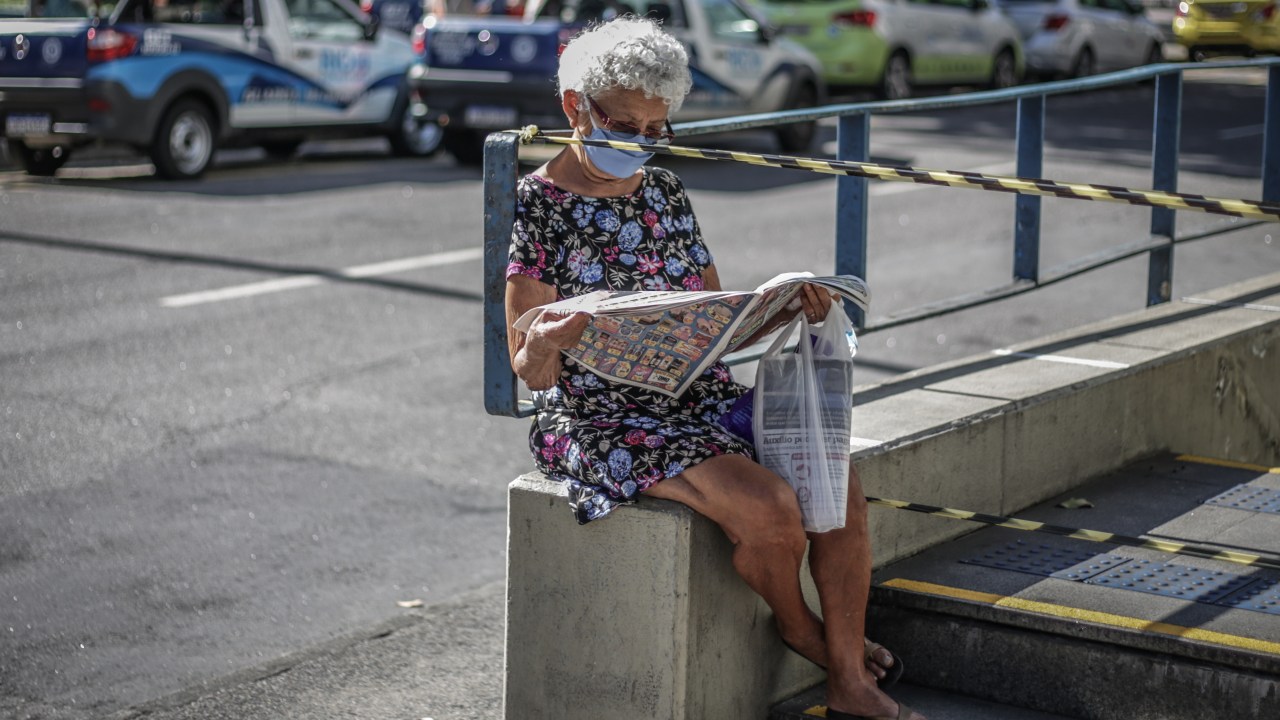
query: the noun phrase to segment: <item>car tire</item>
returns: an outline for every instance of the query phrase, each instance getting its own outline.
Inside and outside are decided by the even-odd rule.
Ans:
[[[1159,64],[1165,62],[1163,47],[1158,43],[1152,43],[1144,61],[1144,65]]]
[[[801,153],[809,150],[813,143],[817,128],[816,122],[793,123],[780,126],[776,131],[776,135],[780,149],[785,153]],[[784,109],[791,110],[814,107],[818,100],[818,92],[815,86],[808,82],[804,82],[796,88]]]
[[[269,158],[280,161],[288,160],[294,156],[304,141],[300,139],[293,139],[291,140],[281,140],[277,141],[263,142],[260,146]]]
[[[485,136],[479,131],[468,129],[444,129],[442,143],[445,150],[454,157],[458,164],[465,166],[478,166],[483,164]]]
[[[1090,47],[1085,46],[1080,51],[1072,65],[1069,77],[1076,78],[1088,77],[1096,73],[1096,63],[1094,54]]]
[[[444,131],[437,123],[420,120],[413,115],[413,105],[405,94],[402,99],[397,102],[395,115],[396,122],[387,136],[394,155],[402,157],[428,157],[438,152],[442,144]]]
[[[886,100],[894,100],[910,98],[912,94],[910,59],[904,51],[898,50],[887,59],[879,90],[880,97]]]
[[[171,105],[164,114],[152,143],[150,154],[160,176],[169,179],[193,179],[202,175],[211,163],[216,147],[216,125],[213,113],[206,104],[193,98],[181,98]]]
[[[994,59],[991,78],[989,84],[991,89],[1003,89],[1015,86],[1019,82],[1016,59],[1013,51],[1008,48],[1003,48]]]
[[[63,145],[58,145],[50,147],[32,148],[18,140],[8,140],[8,147],[9,155],[14,158],[27,174],[35,176],[50,177],[67,162],[70,156],[70,148]]]

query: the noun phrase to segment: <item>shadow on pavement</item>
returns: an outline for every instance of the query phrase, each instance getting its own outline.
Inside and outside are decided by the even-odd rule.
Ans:
[[[351,277],[331,268],[314,266],[268,263],[240,258],[156,250],[80,240],[71,240],[0,230],[0,243],[10,242],[49,248],[96,253],[235,270],[247,270],[274,276],[318,276],[334,282],[368,286],[478,303],[484,301],[483,294],[377,277]]]

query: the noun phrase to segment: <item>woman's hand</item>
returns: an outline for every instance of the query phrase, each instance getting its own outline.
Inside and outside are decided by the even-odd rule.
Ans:
[[[549,312],[543,312],[531,325],[514,359],[513,365],[517,373],[526,383],[530,390],[538,391],[550,389],[557,383],[563,363],[560,352],[577,344],[591,319],[590,315],[582,312],[569,314]]]
[[[812,325],[823,321],[836,297],[821,287],[810,283],[805,283],[797,297],[800,302],[800,308],[805,314],[807,321]]]
[[[577,344],[591,319],[591,315],[585,312],[563,313],[544,311],[530,326],[525,343],[526,350],[539,357],[573,347]]]

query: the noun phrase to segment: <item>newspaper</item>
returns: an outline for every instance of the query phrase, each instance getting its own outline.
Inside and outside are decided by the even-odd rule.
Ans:
[[[516,320],[514,328],[526,332],[543,310],[562,313],[586,312],[593,317],[577,346],[563,351],[585,368],[613,382],[645,388],[679,398],[692,382],[723,356],[738,349],[796,297],[805,283],[816,284],[847,298],[866,311],[869,301],[869,292],[863,280],[852,275],[814,277],[810,272],[780,274],[752,291],[598,291],[533,308]]]

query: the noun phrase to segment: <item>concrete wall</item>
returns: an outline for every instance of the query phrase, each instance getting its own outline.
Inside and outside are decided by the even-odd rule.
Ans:
[[[1010,348],[1008,353],[979,356],[913,373],[889,384],[859,389],[855,396],[854,434],[867,440],[852,454],[869,495],[1008,515],[1146,455],[1168,450],[1280,467],[1280,273],[1199,296],[1218,305],[1176,302]],[[680,505],[651,499],[619,510],[607,520],[580,527],[575,523],[559,485],[532,474],[513,482],[510,489],[506,699],[507,718],[671,718],[676,719],[763,718],[769,705],[823,679],[820,671],[782,648],[767,608],[731,570],[729,545],[715,526]],[[974,529],[973,525],[873,506],[870,521],[877,564],[886,563]]]

